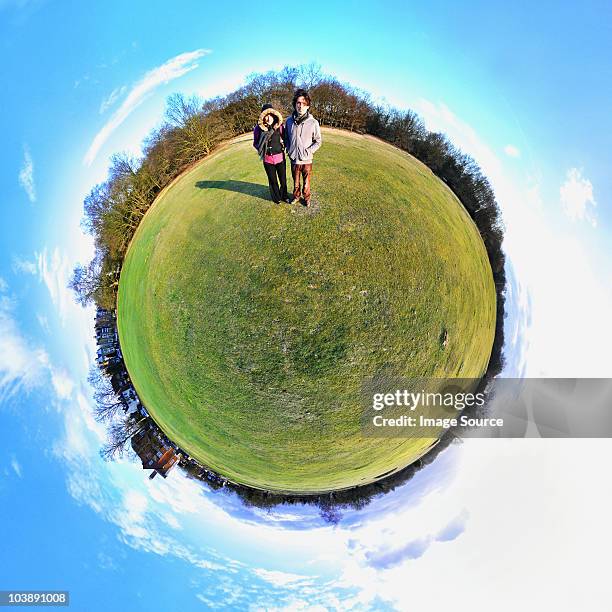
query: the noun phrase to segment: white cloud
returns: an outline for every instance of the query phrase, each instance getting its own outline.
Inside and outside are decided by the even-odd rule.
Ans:
[[[514,610],[528,602],[528,609],[573,610],[585,596],[584,608],[601,610],[606,598],[606,562],[612,539],[605,527],[612,508],[612,493],[601,479],[610,460],[610,446],[606,440],[468,440],[457,454],[454,482],[423,499],[417,507],[396,510],[400,521],[388,527],[388,517],[380,524],[378,542],[374,533],[366,540],[359,533],[351,555],[343,556],[343,574],[337,586],[358,586],[361,591],[358,600],[367,607],[380,595],[399,609],[430,607],[433,592],[436,597],[436,610],[457,607],[457,593],[464,593],[469,584],[469,608],[476,611],[488,610],[493,600],[498,611]],[[369,566],[365,561],[370,544],[380,545],[381,535],[391,547],[424,533],[437,523],[439,528],[444,525],[444,510],[453,511],[469,505],[470,519],[464,531],[454,539],[435,543],[421,556],[383,570]],[[589,508],[584,507],[583,499],[590,499]]]
[[[146,73],[132,88],[122,103],[94,138],[84,158],[84,164],[91,165],[101,148],[110,136],[142,102],[150,96],[156,88],[180,77],[198,67],[197,60],[211,51],[199,49],[195,51],[183,53],[169,60],[162,65],[155,68]]]
[[[119,87],[115,88],[109,95],[109,96],[103,99],[100,106],[99,113],[104,114],[123,94],[126,91],[127,87],[126,85]]]
[[[75,384],[64,368],[53,365],[45,349],[34,345],[26,339],[19,329],[13,314],[16,303],[5,293],[8,288],[6,282],[0,279],[0,335],[0,399],[11,397],[22,389],[27,391],[50,380],[52,386],[56,396],[61,399],[67,399],[71,398]]]
[[[582,171],[576,168],[572,168],[567,171],[566,179],[560,188],[560,196],[563,209],[568,218],[574,221],[587,220],[593,227],[597,227],[597,221],[593,211],[596,206],[596,202],[593,194],[593,186],[590,180],[582,176]]]
[[[274,571],[261,568],[254,568],[252,572],[267,582],[277,587],[281,587],[301,585],[305,583],[311,584],[316,577],[302,575],[281,571]]]
[[[0,277],[0,293],[1,293],[5,292],[8,288],[8,285],[4,278]]]
[[[11,397],[22,390],[28,391],[42,383],[45,374],[49,366],[49,357],[43,348],[32,345],[22,334],[13,316],[14,304],[10,298],[3,294],[0,298],[0,401]]]
[[[58,311],[62,322],[65,323],[68,305],[72,300],[68,287],[68,282],[71,274],[72,268],[68,259],[65,253],[61,253],[57,246],[51,255],[47,253],[46,246],[41,253],[37,253],[37,260],[40,279],[44,282],[47,287],[52,300]]]
[[[41,252],[35,252],[34,261],[23,260],[18,258],[14,258],[14,265],[16,269],[29,274],[38,275],[40,281],[46,285],[52,301],[58,312],[61,322],[65,326],[69,305],[74,303],[68,284],[72,271],[72,266],[66,254],[56,247],[50,254],[45,246]]]
[[[171,554],[199,568],[206,570],[227,571],[228,566],[203,557],[195,552],[189,542],[183,543],[166,530],[168,525],[173,532],[177,531],[177,521],[167,512],[167,508],[151,502],[147,490],[143,488],[143,472],[139,464],[124,463],[111,466],[114,488],[123,495],[122,511],[117,512],[116,505],[108,500],[103,500],[99,511],[109,520],[117,524],[121,531],[120,539],[132,548],[165,556]],[[84,501],[90,502],[90,494],[86,492]],[[134,477],[139,484],[140,490],[135,488]],[[91,478],[99,478],[98,474],[91,474]]]
[[[85,468],[90,460],[96,455],[96,451],[106,439],[106,431],[103,425],[95,421],[91,404],[81,391],[77,391],[74,396],[74,401],[67,401],[71,396],[67,397],[63,390],[54,386],[56,397],[60,401],[56,402],[58,409],[61,409],[64,415],[64,437],[53,446],[53,454],[65,460],[67,464]],[[93,481],[89,478],[83,478],[87,483],[85,487],[89,495],[93,495],[91,488]],[[81,489],[78,475],[74,483],[74,490]],[[81,474],[82,470],[75,470]]]
[[[181,525],[175,515],[167,513],[161,515],[162,520],[172,528],[172,529],[179,530],[182,528]]]
[[[22,470],[20,465],[15,456],[14,458],[14,455],[11,459],[11,466],[16,475],[20,478],[22,478]]]
[[[365,556],[368,565],[377,569],[387,569],[398,566],[408,560],[416,560],[423,556],[435,542],[445,542],[454,540],[463,533],[467,514],[466,510],[434,534],[422,535],[414,539],[402,542],[399,546],[395,543],[381,547],[366,551]]]
[[[62,369],[51,366],[51,382],[57,397],[61,399],[69,399],[72,395],[74,387],[74,383],[70,376]]]
[[[516,158],[520,157],[521,153],[519,149],[515,146],[511,144],[509,144],[504,147],[504,151],[507,155],[511,157]]]
[[[28,146],[24,144],[24,157],[23,164],[19,172],[18,179],[20,184],[26,193],[29,199],[33,204],[36,200],[36,192],[34,178],[34,164]]]
[[[49,334],[50,333],[50,329],[48,320],[46,316],[42,314],[38,313],[36,316],[40,326],[45,332]]]
[[[134,490],[130,490],[125,493],[123,503],[124,508],[130,521],[137,523],[142,522],[143,519],[148,506],[148,499],[141,493]]]
[[[13,267],[14,271],[19,272],[23,272],[29,274],[35,275],[37,272],[37,268],[36,264],[32,261],[26,260],[16,256],[13,259]]]
[[[182,515],[197,514],[198,510],[202,507],[203,499],[201,487],[194,481],[178,478],[169,478],[166,480],[157,479],[152,482],[148,492],[152,499],[156,501],[161,507],[164,507],[178,515]]]

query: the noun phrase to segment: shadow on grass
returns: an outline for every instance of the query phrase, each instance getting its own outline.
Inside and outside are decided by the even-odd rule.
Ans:
[[[196,182],[195,186],[201,189],[218,189],[236,192],[252,196],[264,200],[268,201],[270,200],[268,187],[263,185],[249,182],[234,180],[204,180]]]

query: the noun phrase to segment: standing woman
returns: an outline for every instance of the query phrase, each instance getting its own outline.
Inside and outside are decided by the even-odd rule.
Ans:
[[[269,104],[264,104],[257,123],[254,129],[253,146],[257,149],[264,166],[268,179],[271,197],[274,202],[278,204],[282,201],[288,201],[286,174],[286,162],[285,157],[283,116]]]

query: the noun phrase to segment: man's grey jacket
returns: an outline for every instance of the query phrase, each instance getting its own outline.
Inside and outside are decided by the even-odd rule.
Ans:
[[[307,117],[298,123],[291,114],[287,119],[284,139],[287,153],[293,163],[300,164],[307,164],[312,163],[314,152],[321,146],[322,142],[321,132],[319,123],[309,112]]]

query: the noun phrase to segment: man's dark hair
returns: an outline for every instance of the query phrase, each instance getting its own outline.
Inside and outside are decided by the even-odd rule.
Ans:
[[[308,92],[304,89],[297,89],[294,94],[292,104],[295,111],[297,99],[301,96],[304,97],[309,107],[311,104],[311,99]]]

